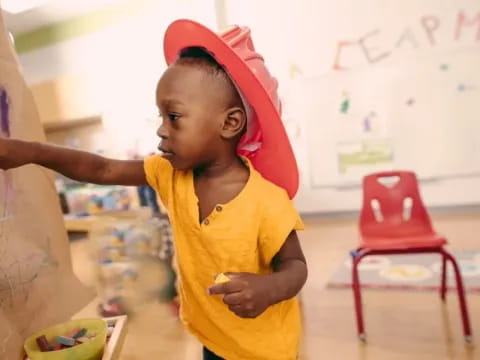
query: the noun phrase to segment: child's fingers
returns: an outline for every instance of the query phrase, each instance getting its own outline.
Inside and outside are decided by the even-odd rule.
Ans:
[[[210,295],[217,295],[234,293],[243,290],[244,285],[243,282],[235,281],[229,281],[229,282],[217,284],[211,286],[207,289],[207,293]]]
[[[236,305],[229,305],[228,307],[230,311],[237,315],[238,316],[243,318],[247,316],[247,312],[242,306]]]
[[[241,294],[241,292],[238,292],[234,293],[228,294],[223,297],[223,302],[227,305],[239,305],[243,303],[243,297]]]
[[[224,294],[224,284],[218,284],[211,286],[207,288],[207,294],[210,295],[215,295]]]
[[[226,276],[231,280],[232,280],[236,279],[241,278],[242,274],[246,274],[247,273],[242,273],[228,272],[224,272],[226,273],[222,273]]]
[[[231,312],[232,312],[239,317],[247,319],[250,318],[255,318],[256,316],[254,312],[250,310],[245,309],[243,306],[237,305],[229,305],[228,307]]]

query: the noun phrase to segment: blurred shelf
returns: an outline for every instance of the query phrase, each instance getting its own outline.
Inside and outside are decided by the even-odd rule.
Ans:
[[[79,217],[78,217],[67,215],[64,216],[64,221],[65,227],[68,232],[86,232],[88,233],[91,229],[95,221],[95,218],[91,216]]]
[[[67,130],[74,129],[80,127],[96,124],[101,124],[102,120],[101,116],[97,115],[95,116],[75,119],[50,122],[43,123],[43,127],[45,131],[49,133],[54,132]]]
[[[147,219],[152,217],[152,210],[148,207],[141,207],[128,210],[107,210],[88,216],[77,216],[68,214],[64,215],[64,221],[65,227],[68,232],[84,232],[88,233],[96,225],[103,222],[105,218],[126,219]]]

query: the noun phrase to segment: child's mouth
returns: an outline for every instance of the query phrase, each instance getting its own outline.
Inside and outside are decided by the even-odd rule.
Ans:
[[[161,152],[161,156],[168,159],[168,158],[172,158],[175,155],[174,152],[161,148],[159,148],[160,152]]]

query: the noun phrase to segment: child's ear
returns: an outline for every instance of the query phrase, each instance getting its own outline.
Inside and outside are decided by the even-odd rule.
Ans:
[[[245,113],[243,109],[239,107],[234,107],[227,110],[221,132],[221,136],[226,139],[234,138],[243,132],[246,124],[246,118]]]

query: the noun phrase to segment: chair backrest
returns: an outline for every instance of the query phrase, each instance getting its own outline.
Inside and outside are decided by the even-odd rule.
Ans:
[[[418,183],[415,174],[409,171],[392,171],[388,172],[375,173],[364,177],[363,182],[363,202],[359,222],[360,233],[364,236],[373,237],[398,237],[431,234],[433,231],[430,219],[421,198],[418,187]]]

